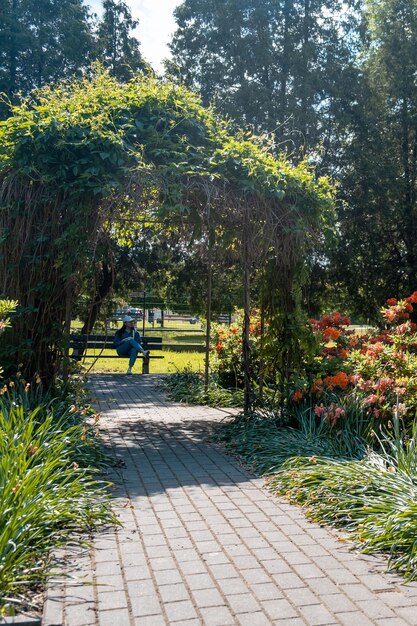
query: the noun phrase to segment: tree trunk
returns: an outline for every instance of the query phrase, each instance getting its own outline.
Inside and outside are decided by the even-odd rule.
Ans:
[[[65,291],[66,302],[65,315],[65,335],[67,342],[64,353],[63,362],[62,374],[64,383],[67,382],[69,370],[68,371],[69,363],[69,339],[71,327],[72,311],[72,301],[73,301],[71,285],[71,280],[69,279],[66,284]]]
[[[303,134],[305,143],[307,146],[307,134],[308,130],[307,117],[307,99],[308,101],[307,89],[309,74],[308,68],[309,66],[309,48],[310,26],[310,0],[304,0],[304,16],[303,33],[302,56],[302,73],[301,96],[301,111],[300,128]]]
[[[247,207],[245,209],[243,236],[243,254],[244,288],[243,297],[244,319],[243,323],[242,340],[243,369],[244,381],[244,412],[249,414],[252,404],[252,384],[251,367],[250,336],[249,328],[250,324],[250,260],[248,222],[249,219]]]
[[[208,239],[208,262],[207,285],[207,293],[206,316],[206,327],[205,350],[205,363],[204,382],[205,392],[207,393],[208,389],[209,375],[209,360],[210,346],[211,324],[211,311],[212,289],[212,244],[209,232]],[[210,216],[208,213],[208,229],[210,229]]]
[[[285,0],[283,11],[284,28],[283,37],[283,43],[281,65],[280,97],[280,112],[283,119],[285,118],[287,110],[287,87],[290,63],[290,37],[289,33],[290,13],[290,9],[292,5],[292,0]]]
[[[10,33],[9,56],[9,97],[11,98],[16,89],[17,56],[17,30],[18,26],[17,4],[17,0],[13,0],[12,5],[10,20]]]
[[[408,275],[408,288],[410,293],[415,290],[417,275],[416,236],[416,223],[415,216],[414,195],[412,187],[410,164],[410,116],[408,108],[407,98],[404,96],[402,100],[401,117],[402,143],[402,161],[404,192],[404,199],[403,203],[404,209],[404,226],[405,224],[404,239],[406,248]]]

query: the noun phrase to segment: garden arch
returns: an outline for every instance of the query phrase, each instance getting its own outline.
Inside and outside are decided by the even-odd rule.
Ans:
[[[0,229],[2,244],[0,259],[0,292],[6,297],[19,300],[19,307],[12,326],[1,338],[0,356],[5,366],[23,365],[23,374],[29,378],[36,374],[49,384],[53,381],[65,350],[73,303],[88,280],[95,275],[109,238],[119,236],[129,218],[134,220],[139,208],[145,206],[161,219],[188,221],[201,226],[209,244],[216,236],[224,239],[224,245],[236,245],[241,252],[244,280],[248,283],[253,268],[261,264],[269,269],[266,303],[269,313],[283,324],[287,315],[294,316],[296,307],[295,288],[308,238],[332,212],[332,192],[327,179],[317,180],[304,161],[295,168],[283,157],[275,158],[273,145],[248,133],[231,133],[227,123],[217,117],[212,110],[203,108],[197,96],[181,86],[146,76],[137,76],[128,84],[121,85],[100,68],[91,77],[43,89],[11,111],[12,115],[0,128]],[[246,327],[243,344],[248,343],[248,331]],[[248,316],[250,303],[247,299],[244,306]]]

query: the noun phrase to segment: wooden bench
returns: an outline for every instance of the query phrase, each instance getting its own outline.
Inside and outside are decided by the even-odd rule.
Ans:
[[[79,361],[85,358],[95,359],[104,358],[128,358],[128,356],[119,356],[117,353],[113,343],[114,334],[109,336],[96,334],[85,335],[83,334],[72,333],[70,336],[70,348],[72,348],[72,353],[69,357]],[[162,350],[162,337],[142,337],[141,344],[144,349],[152,352],[156,350]],[[142,367],[142,374],[149,374],[149,365],[150,359],[161,359],[165,358],[164,356],[150,354],[146,357],[139,353],[138,358],[143,358]],[[114,353],[110,355],[103,354],[103,350],[112,349]]]

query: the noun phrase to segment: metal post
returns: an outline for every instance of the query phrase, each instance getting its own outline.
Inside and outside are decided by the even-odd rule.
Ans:
[[[149,363],[150,359],[149,358],[149,353],[148,355],[143,357],[142,368],[142,374],[149,374]]]
[[[145,334],[145,329],[146,311],[146,293],[144,289],[143,294],[143,331],[142,335],[144,338]]]

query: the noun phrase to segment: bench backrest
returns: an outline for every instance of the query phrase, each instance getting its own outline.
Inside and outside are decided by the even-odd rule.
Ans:
[[[113,339],[114,335],[108,335],[110,336],[94,334],[88,335],[74,333],[70,335],[70,345],[72,348],[77,347],[96,349],[103,349],[114,348]],[[155,337],[143,337],[141,340],[141,344],[145,349],[152,350],[162,350],[162,337]]]

